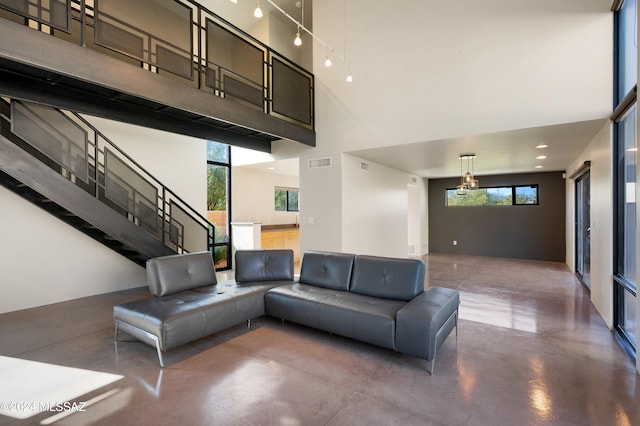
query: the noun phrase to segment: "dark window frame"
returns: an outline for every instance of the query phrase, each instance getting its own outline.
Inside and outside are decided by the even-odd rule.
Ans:
[[[516,185],[508,185],[486,186],[479,187],[478,189],[472,190],[468,190],[469,192],[474,191],[499,188],[511,188],[511,204],[489,204],[467,205],[449,205],[449,191],[457,191],[457,188],[445,188],[445,207],[498,207],[521,206],[535,206],[540,204],[539,188],[539,184],[518,184]],[[517,188],[525,188],[523,187],[531,188],[535,188],[536,192],[536,203],[518,203],[516,198]]]
[[[300,212],[299,205],[299,189],[295,188],[291,188],[275,187],[274,192],[274,210],[277,212]],[[285,192],[285,210],[279,210],[277,204],[275,204],[275,198],[278,191]],[[295,209],[290,206],[290,193],[297,193],[297,201]]]

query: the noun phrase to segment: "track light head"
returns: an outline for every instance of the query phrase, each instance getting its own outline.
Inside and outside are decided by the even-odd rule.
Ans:
[[[258,1],[256,4],[256,7],[253,14],[255,18],[261,18],[263,17],[263,13],[260,7],[260,5]]]

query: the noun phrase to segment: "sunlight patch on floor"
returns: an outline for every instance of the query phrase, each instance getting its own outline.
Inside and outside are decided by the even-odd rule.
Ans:
[[[533,333],[537,333],[537,323],[536,312],[532,308],[524,306],[514,306],[510,301],[496,297],[491,296],[465,292],[461,292],[461,302],[459,312],[459,318],[462,319],[510,329]]]
[[[18,419],[25,419],[45,411],[50,412],[79,409],[87,403],[77,399],[81,396],[122,379],[124,376],[113,374],[69,367],[8,357],[0,356],[0,414]]]

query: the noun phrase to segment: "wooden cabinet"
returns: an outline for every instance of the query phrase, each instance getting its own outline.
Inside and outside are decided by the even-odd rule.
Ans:
[[[289,231],[284,231],[284,237],[283,235],[284,243],[284,249],[292,249],[294,252],[294,261],[298,261],[300,258],[300,247],[299,230],[293,230]]]
[[[284,248],[284,244],[283,231],[263,231],[261,235],[261,247],[265,249]]]
[[[262,231],[261,236],[261,247],[265,249],[290,249],[294,251],[294,261],[299,261],[300,257],[299,229],[287,229],[283,230],[272,230]]]

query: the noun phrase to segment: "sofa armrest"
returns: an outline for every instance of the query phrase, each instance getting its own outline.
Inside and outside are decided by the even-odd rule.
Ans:
[[[444,341],[453,328],[457,325],[457,314],[460,300],[458,291],[440,287],[430,287],[405,305],[396,314],[396,351],[431,361],[434,359],[437,349]]]

